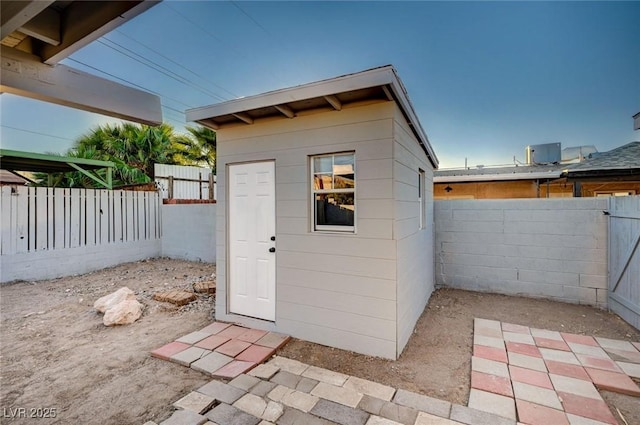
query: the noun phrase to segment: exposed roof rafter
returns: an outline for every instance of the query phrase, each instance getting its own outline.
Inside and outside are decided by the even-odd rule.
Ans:
[[[324,98],[335,110],[340,111],[342,108],[342,104],[338,98],[336,96],[332,95],[328,95],[324,96]]]
[[[293,118],[295,117],[295,113],[291,108],[286,105],[282,104],[283,105],[274,105],[275,110],[276,109],[288,118]]]
[[[1,16],[0,20],[1,24],[0,34],[0,38],[3,39],[27,23],[55,1],[50,0],[44,1],[2,1]]]
[[[255,122],[254,121],[248,114],[244,113],[233,113],[235,114],[231,114],[234,116],[247,124],[252,124]]]

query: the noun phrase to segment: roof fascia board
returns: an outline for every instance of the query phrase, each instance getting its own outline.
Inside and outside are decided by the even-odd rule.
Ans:
[[[158,96],[71,68],[65,65],[58,65],[54,67],[41,63],[38,57],[16,49],[0,46],[0,54],[3,58],[0,76],[0,91],[110,116],[149,125],[158,125],[162,123],[162,113],[160,100]]]
[[[20,151],[4,149],[0,149],[0,159],[5,156],[35,160],[55,162],[66,164],[70,163],[87,166],[90,166],[98,168],[111,168],[115,167],[115,163],[108,161],[88,159],[83,158],[67,157],[43,154],[31,152]]]
[[[434,176],[434,183],[474,182],[504,181],[517,180],[526,180],[549,179],[556,179],[561,177],[562,171],[549,173],[547,172],[520,174],[497,174],[475,175],[447,176]]]
[[[393,83],[395,76],[390,65],[356,74],[352,74],[332,79],[315,82],[299,86],[287,88],[248,97],[236,99],[222,103],[186,110],[186,121],[198,121],[217,116],[227,115],[275,105],[279,105],[306,99],[333,95],[338,93],[389,84]]]
[[[124,23],[159,3],[159,0],[128,1],[106,1],[75,1],[65,11],[65,21],[74,23],[74,25],[68,25],[61,36],[62,41],[58,46],[44,45],[39,53],[43,62],[52,65],[57,63],[93,41],[108,33]]]
[[[32,1],[3,1],[1,4],[1,19],[0,39],[3,39],[24,25],[54,2],[53,0]]]

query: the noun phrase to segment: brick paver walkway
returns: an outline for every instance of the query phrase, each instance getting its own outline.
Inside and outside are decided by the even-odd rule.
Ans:
[[[513,425],[584,425],[619,424],[599,394],[598,388],[640,397],[640,389],[630,377],[640,378],[640,344],[602,338],[548,331],[483,319],[475,319],[469,406],[463,406],[309,365],[268,353],[269,362],[257,365],[265,350],[251,359],[252,366],[241,365],[232,369],[233,373],[219,373],[218,355],[234,354],[236,359],[248,350],[260,350],[260,341],[272,349],[285,343],[289,337],[217,323],[179,339],[154,351],[152,355],[174,361],[222,378],[235,377],[228,382],[215,379],[173,403],[177,411],[160,425],[265,425],[269,424],[298,425],[330,424],[353,425]],[[195,363],[210,356],[211,367],[193,367]],[[217,349],[232,340],[248,343],[247,348],[237,342],[227,347],[224,354]],[[214,337],[230,338],[212,349],[221,340]],[[227,365],[244,360],[231,360]],[[201,353],[193,349],[201,349],[209,352]]]

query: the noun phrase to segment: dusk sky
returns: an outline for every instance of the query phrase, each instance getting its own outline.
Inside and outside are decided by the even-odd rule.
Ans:
[[[183,132],[185,109],[343,75],[391,63],[396,68],[443,168],[468,165],[512,164],[514,156],[522,162],[526,145],[559,142],[565,147],[593,145],[601,152],[640,139],[640,131],[633,132],[632,115],[640,111],[640,2],[191,2],[165,1],[67,58],[62,63],[103,77],[160,94],[165,121]],[[97,124],[118,121],[111,118],[5,94],[0,97],[2,148],[40,152],[65,152],[75,139]]]

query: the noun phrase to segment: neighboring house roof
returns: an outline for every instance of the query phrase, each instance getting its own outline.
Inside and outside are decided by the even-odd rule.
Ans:
[[[640,174],[640,141],[635,141],[609,151],[600,153],[596,157],[587,160],[581,163],[574,164],[565,168],[565,173],[569,176],[600,174]]]
[[[549,179],[558,179],[562,174],[563,165],[553,165],[527,165],[507,167],[477,168],[461,169],[439,170],[435,171],[434,176],[434,183],[474,182],[501,181],[524,180]]]
[[[28,181],[25,179],[5,170],[0,170],[0,184],[13,185],[25,185]]]
[[[640,130],[640,111],[633,116],[634,120],[634,130]]]
[[[271,117],[294,118],[299,111],[328,107],[340,110],[344,104],[371,99],[383,99],[396,101],[417,139],[430,159],[435,168],[438,164],[438,160],[419,121],[405,89],[392,65],[385,66],[334,78],[237,99],[213,105],[186,110],[187,121],[194,121],[209,128],[218,129],[228,124],[238,123],[253,124],[256,119]]]

